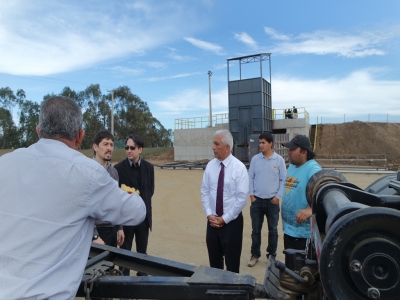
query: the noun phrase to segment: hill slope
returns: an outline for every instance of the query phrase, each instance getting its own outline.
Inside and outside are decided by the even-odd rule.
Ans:
[[[324,155],[363,154],[385,154],[387,159],[387,163],[396,166],[400,166],[400,123],[370,123],[356,121],[352,122],[339,124],[324,124],[318,125],[317,142],[316,149],[317,157]]]

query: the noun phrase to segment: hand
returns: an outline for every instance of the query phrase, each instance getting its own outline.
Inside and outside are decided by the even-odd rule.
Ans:
[[[209,221],[211,226],[217,228],[218,228],[222,227],[225,223],[222,217],[212,216],[214,215],[210,215],[207,217]]]
[[[118,230],[117,233],[117,245],[120,246],[124,243],[125,235],[124,236],[124,232],[121,228],[121,230]]]
[[[99,237],[96,239],[91,241],[98,244],[106,245],[105,244],[105,242]]]
[[[296,221],[298,224],[302,224],[303,223],[309,218],[312,216],[312,210],[310,206],[306,206],[308,207],[304,209],[298,211],[296,215]]]
[[[275,197],[273,197],[273,200],[272,198],[271,203],[276,205],[279,204],[279,198]]]
[[[256,199],[254,195],[250,195],[250,198],[251,202],[254,202]]]

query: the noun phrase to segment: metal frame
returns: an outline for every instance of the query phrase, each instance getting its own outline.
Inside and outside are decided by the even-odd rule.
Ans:
[[[182,162],[174,163],[170,163],[157,166],[162,169],[164,168],[181,169],[190,169],[188,170],[195,169],[201,169],[205,170],[206,167],[208,163],[200,163],[184,161]]]
[[[260,77],[263,78],[262,66],[262,62],[268,60],[269,62],[269,82],[271,85],[271,53],[262,53],[258,54],[239,57],[235,58],[227,59],[227,67],[228,83],[230,80],[230,74],[229,69],[230,71],[229,65],[230,61],[231,61],[239,60],[239,70],[240,74],[239,79],[242,80],[242,74],[241,65],[249,63],[260,62]]]
[[[263,285],[256,283],[256,279],[249,275],[243,275],[203,266],[195,266],[147,255],[99,244],[92,243],[88,262],[79,288],[76,296],[80,297],[121,298],[150,299],[244,299],[269,298]],[[114,265],[120,266],[147,273],[152,276],[114,276],[108,275]]]

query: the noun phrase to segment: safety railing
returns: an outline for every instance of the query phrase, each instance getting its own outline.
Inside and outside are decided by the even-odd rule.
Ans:
[[[305,107],[293,107],[291,108],[287,108],[273,109],[273,118],[274,120],[287,119],[294,119],[303,118],[307,119],[307,123],[309,119],[309,114],[306,110]]]
[[[228,123],[229,121],[229,116],[228,112],[223,114],[216,114],[212,116],[210,125],[210,118],[209,116],[205,117],[199,117],[185,118],[175,119],[175,129],[186,129],[201,128],[214,127],[220,124]]]

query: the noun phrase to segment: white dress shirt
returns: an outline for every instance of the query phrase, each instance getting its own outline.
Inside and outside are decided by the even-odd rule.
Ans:
[[[0,299],[74,299],[83,274],[91,244],[95,218],[115,224],[134,225],[140,224],[144,220],[146,213],[144,202],[138,195],[125,193],[118,186],[118,182],[111,178],[103,166],[59,141],[48,139],[42,139],[28,148],[22,148],[0,157],[0,295]]]
[[[223,213],[222,217],[226,224],[235,219],[243,209],[247,203],[249,180],[247,170],[244,164],[231,154],[222,162],[224,165],[225,170],[223,196]],[[221,161],[215,158],[208,163],[203,176],[201,191],[203,209],[206,215],[216,215],[216,200],[219,174],[221,167],[220,165]]]

